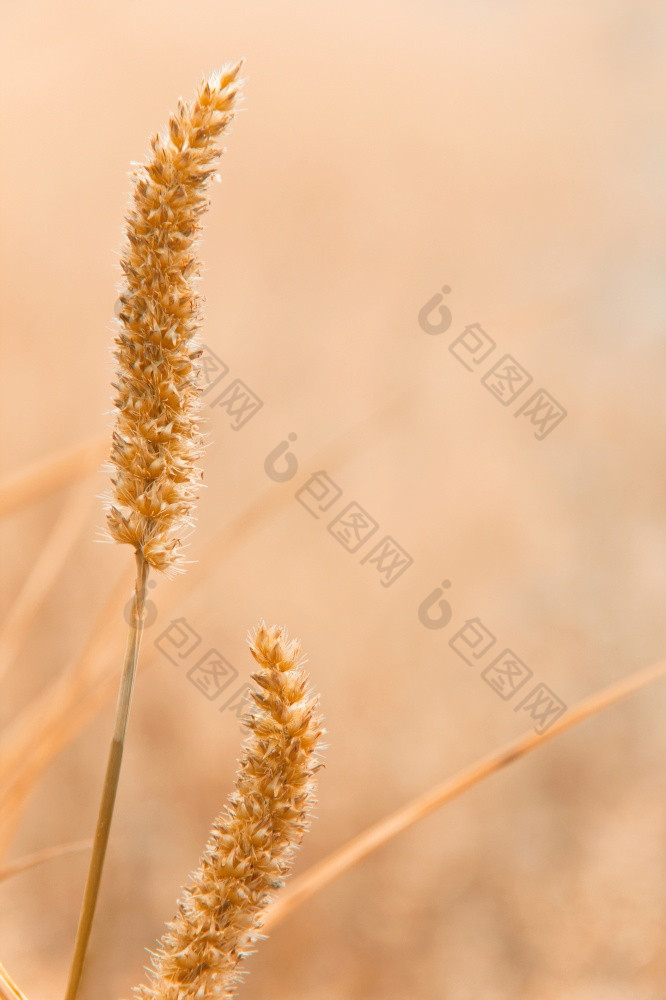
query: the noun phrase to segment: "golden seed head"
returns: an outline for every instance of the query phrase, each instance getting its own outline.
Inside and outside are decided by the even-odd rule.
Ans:
[[[193,287],[199,272],[194,254],[201,216],[208,203],[205,192],[221,152],[220,139],[233,120],[240,87],[240,64],[223,68],[201,84],[193,102],[180,102],[165,131],[151,138],[151,159],[134,172],[134,197],[126,219],[126,241],[121,260],[123,275],[117,312],[120,330],[116,338],[116,422],[110,459],[113,489],[107,500],[107,531],[112,540],[133,545],[156,570],[173,571],[183,559],[178,549],[185,531],[189,529],[202,475],[197,463],[202,453],[196,335],[200,324],[200,300]]]
[[[243,747],[234,790],[223,812],[215,820],[207,846],[179,901],[178,911],[151,957],[150,985],[134,989],[136,1000],[189,1000],[235,996],[242,974],[237,968],[241,959],[251,954],[261,929],[261,914],[292,867],[294,854],[310,824],[311,810],[314,803],[314,774],[321,766],[317,755],[323,730],[316,699],[312,696],[296,642],[290,642],[285,628],[267,627],[262,620],[249,638],[250,649],[261,670],[252,677],[258,688],[251,693],[254,703],[243,721],[249,732]]]

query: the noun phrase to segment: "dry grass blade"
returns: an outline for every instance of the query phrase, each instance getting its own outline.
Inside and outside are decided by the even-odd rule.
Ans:
[[[95,622],[89,639],[80,657],[47,688],[42,695],[28,706],[3,736],[0,754],[0,859],[4,854],[19,822],[29,794],[54,757],[79,733],[116,690],[117,671],[113,661],[118,652],[114,643],[114,638],[133,575],[128,567],[115,586]],[[102,673],[94,671],[103,659],[105,663]]]
[[[0,1000],[28,1000],[11,978],[2,964],[0,962]]]
[[[47,458],[38,460],[8,477],[0,485],[0,517],[6,516],[64,486],[94,473],[98,470],[108,451],[108,438],[97,437],[73,446],[68,447]]]
[[[21,819],[30,794],[57,754],[73,739],[117,689],[117,671],[108,674],[93,688],[87,691],[85,699],[71,705],[70,710],[54,721],[20,769],[11,779],[0,793],[3,805],[0,823],[0,858],[5,855]]]
[[[529,733],[484,757],[452,778],[439,784],[364,831],[292,882],[286,891],[267,913],[264,924],[267,929],[274,927],[322,889],[400,834],[434,811],[480,782],[557,736],[666,675],[666,660],[643,669],[581,701],[570,709],[543,734]]]
[[[0,882],[54,859],[71,854],[90,850],[93,841],[89,839],[70,842],[43,849],[17,859],[0,869]]]
[[[94,689],[105,674],[94,668],[107,665],[119,651],[114,646],[114,638],[120,638],[118,618],[127,602],[127,593],[131,587],[133,576],[131,568],[127,566],[117,581],[94,622],[84,649],[74,662],[63,670],[50,685],[21,712],[3,734],[0,740],[0,789],[43,739],[49,730],[67,711],[70,705],[80,700],[85,691]]]
[[[0,681],[11,665],[37,611],[49,592],[79,535],[85,511],[91,505],[88,492],[75,491],[66,501],[27,578],[15,599],[0,629]]]

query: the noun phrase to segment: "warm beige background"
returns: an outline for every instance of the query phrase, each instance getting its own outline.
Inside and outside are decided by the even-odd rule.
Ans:
[[[327,720],[329,743],[316,824],[297,861],[299,871],[408,798],[530,726],[446,645],[464,619],[478,616],[569,704],[663,654],[664,528],[664,145],[666,9],[658,0],[320,4],[131,0],[85,3],[5,0],[2,6],[2,465],[5,473],[86,438],[108,434],[115,283],[130,161],[144,157],[149,135],[206,70],[243,54],[247,60],[246,108],[231,134],[203,240],[206,341],[265,402],[258,416],[236,433],[221,410],[209,410],[205,490],[190,551],[199,568],[150,592],[161,616],[149,629],[84,998],[127,996],[230,787],[241,731],[154,650],[154,638],[179,615],[248,675],[244,631],[262,615],[302,637]],[[550,744],[433,816],[324,892],[275,932],[250,962],[243,997],[282,1000],[663,1000],[666,996],[666,775],[663,683]],[[83,496],[86,514],[58,585],[41,607],[0,696],[3,728],[81,651],[111,587],[131,562],[131,551],[94,544],[106,476],[102,472],[23,511],[2,524],[3,608],[8,609],[64,505]],[[86,865],[78,854],[0,884],[0,957],[33,1000],[61,997]],[[91,833],[112,718],[111,702],[52,764],[32,796],[7,857]],[[570,411],[566,420],[542,443],[451,357],[447,343],[472,321],[480,324]],[[389,589],[293,500],[293,491],[322,466],[410,552],[415,564]],[[263,472],[264,457],[289,432],[297,433],[298,476],[289,484],[272,483]],[[418,603],[446,576],[454,615],[448,630],[428,631],[417,620]],[[451,286],[452,329],[439,338],[420,331],[417,311],[445,282]],[[120,612],[106,660],[121,660],[125,626]],[[258,501],[258,511],[241,536],[234,520]]]

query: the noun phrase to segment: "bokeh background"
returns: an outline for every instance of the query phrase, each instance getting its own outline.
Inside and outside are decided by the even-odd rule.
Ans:
[[[264,404],[242,428],[207,395],[205,480],[187,575],[155,586],[107,866],[82,998],[128,996],[231,787],[242,733],[234,712],[218,710],[235,686],[210,701],[155,644],[177,618],[238,669],[237,687],[251,674],[245,631],[262,616],[301,637],[327,722],[327,767],[320,775],[318,817],[298,857],[298,873],[429,786],[533,726],[518,697],[504,701],[448,644],[467,620],[476,618],[521,659],[567,705],[664,655],[664,431],[666,7],[657,0],[335,3],[120,0],[87,3],[5,0],[1,10],[2,118],[2,468],[5,478],[90,441],[89,471],[24,503],[1,523],[4,675],[0,703],[5,772],[0,835],[4,861],[92,834],[106,756],[133,564],[130,549],[96,543],[107,476],[100,467],[110,430],[113,318],[130,163],[146,156],[149,136],[204,74],[225,61],[246,57],[245,107],[230,135],[202,241],[205,344],[230,369]],[[666,686],[661,682],[548,744],[434,814],[327,888],[277,928],[250,961],[242,996],[311,1000],[663,1000],[666,996]],[[62,996],[88,859],[78,852],[0,882],[0,958],[32,1000]],[[544,438],[487,390],[480,377],[504,354],[511,354],[535,380],[563,405],[568,416]],[[333,515],[357,501],[414,561],[388,588],[371,562],[345,550],[326,528]],[[312,517],[293,494],[323,469],[343,492],[330,516]],[[473,322],[498,345],[484,365],[467,372],[448,347]],[[446,578],[452,618],[442,630],[423,627],[418,606]],[[452,324],[440,334],[423,332],[418,312],[445,284]],[[265,457],[289,436],[299,470],[289,482],[267,476]]]

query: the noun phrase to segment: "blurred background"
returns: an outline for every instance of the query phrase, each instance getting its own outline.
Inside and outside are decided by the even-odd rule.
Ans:
[[[244,637],[259,618],[286,624],[302,641],[327,722],[327,768],[320,773],[317,819],[297,859],[298,874],[379,818],[504,742],[551,722],[559,710],[664,654],[665,202],[666,7],[657,0],[319,4],[147,0],[6,2],[2,6],[2,474],[5,480],[69,454],[65,471],[2,519],[1,862],[92,835],[110,735],[133,570],[129,548],[97,544],[107,475],[101,468],[110,434],[113,319],[130,163],[146,157],[149,137],[206,72],[245,56],[245,108],[230,134],[202,240],[205,345],[216,382],[203,399],[210,447],[188,574],[153,587],[121,785],[82,998],[128,996],[232,785],[242,734],[235,709],[252,668]],[[277,927],[250,960],[242,997],[313,1000],[555,1000],[663,1000],[666,996],[666,731],[663,681],[557,739],[432,815],[330,886]],[[0,882],[0,957],[31,1000],[54,1000],[63,994],[86,871],[87,854],[77,852]],[[508,648],[526,681],[514,694],[491,665]],[[191,671],[210,651],[223,664],[221,690]],[[551,699],[553,714],[537,718],[534,690]]]

